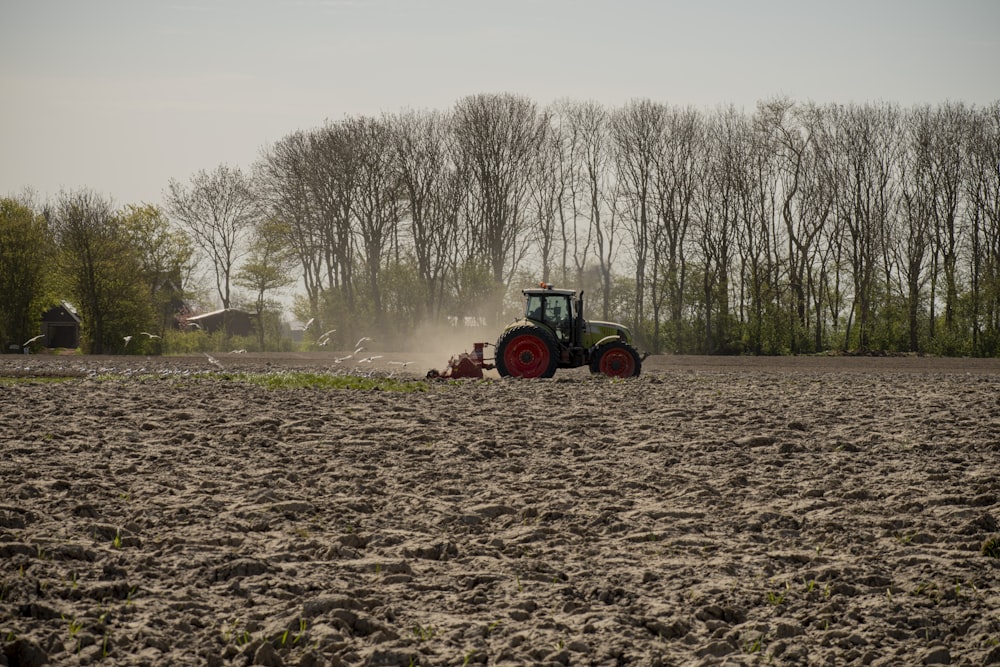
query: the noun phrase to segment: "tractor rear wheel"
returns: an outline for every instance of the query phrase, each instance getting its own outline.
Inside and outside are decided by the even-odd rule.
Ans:
[[[591,373],[599,373],[611,377],[634,377],[639,375],[641,371],[641,359],[637,351],[632,346],[620,341],[613,341],[601,345],[592,356],[590,364]]]
[[[552,335],[544,328],[528,325],[519,325],[506,330],[499,338],[496,345],[496,368],[502,377],[509,376],[527,378],[549,378],[553,376],[557,367],[557,344]]]

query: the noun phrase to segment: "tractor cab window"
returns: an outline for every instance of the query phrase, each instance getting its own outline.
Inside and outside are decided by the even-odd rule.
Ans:
[[[562,340],[570,337],[573,316],[572,309],[572,300],[564,296],[553,296],[529,295],[527,303],[527,318],[543,322],[551,327],[555,332],[557,337]]]
[[[527,300],[526,313],[527,318],[538,321],[543,321],[544,307],[544,299],[542,296],[534,295],[529,295]]]

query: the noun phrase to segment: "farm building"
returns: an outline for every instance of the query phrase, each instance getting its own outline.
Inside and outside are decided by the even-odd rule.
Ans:
[[[64,301],[44,312],[41,318],[41,333],[45,336],[42,340],[44,347],[53,348],[78,348],[80,340],[80,327],[81,321],[73,306]]]

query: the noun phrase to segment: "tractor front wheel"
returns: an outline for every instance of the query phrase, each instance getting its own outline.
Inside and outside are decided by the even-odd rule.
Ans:
[[[546,329],[529,325],[521,325],[510,328],[501,335],[496,344],[496,368],[502,377],[509,376],[527,378],[549,378],[553,376],[557,367],[557,347],[555,339]]]
[[[590,368],[592,373],[599,373],[611,377],[634,377],[639,375],[641,370],[641,359],[635,348],[621,341],[613,341],[600,346],[594,353],[591,359]]]

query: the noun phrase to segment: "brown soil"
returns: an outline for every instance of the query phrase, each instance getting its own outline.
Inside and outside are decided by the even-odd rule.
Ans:
[[[1000,360],[830,357],[764,358],[650,357],[636,380],[593,378],[584,370],[560,371],[554,379],[432,382],[421,392],[296,389],[273,391],[223,378],[204,355],[164,358],[6,355],[0,366],[0,664],[297,665],[410,665],[939,664],[978,665],[1000,662],[1000,558],[982,547],[1000,538]],[[225,370],[359,372],[417,379],[447,357],[384,354],[370,363],[341,362],[334,353],[215,356]]]

